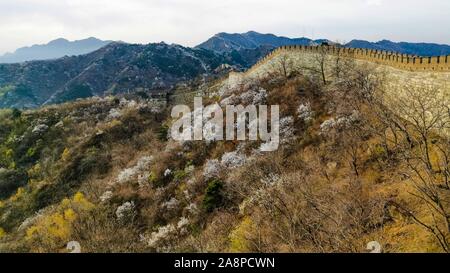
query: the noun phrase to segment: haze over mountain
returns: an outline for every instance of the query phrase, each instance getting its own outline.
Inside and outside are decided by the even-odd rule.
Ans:
[[[43,60],[54,59],[66,56],[72,56],[86,54],[94,51],[110,43],[112,41],[103,41],[93,37],[81,40],[71,41],[61,38],[49,42],[49,43],[41,45],[35,45],[28,47],[23,47],[18,49],[13,53],[7,53],[0,57],[0,63],[16,63],[35,60]]]

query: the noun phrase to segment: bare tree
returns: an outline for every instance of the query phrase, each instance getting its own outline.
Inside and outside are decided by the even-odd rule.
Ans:
[[[402,96],[397,95],[389,97],[388,106],[391,112],[384,121],[389,123],[388,127],[400,138],[395,140],[398,145],[398,150],[401,157],[410,171],[409,177],[417,191],[410,193],[427,207],[431,220],[423,220],[412,210],[398,203],[394,205],[402,212],[413,219],[427,230],[434,235],[444,251],[450,252],[450,142],[448,135],[450,124],[450,114],[448,110],[449,101],[444,94],[434,87],[408,87]]]
[[[278,71],[278,72],[284,79],[288,79],[293,72],[294,68],[294,63],[292,59],[289,55],[290,54],[280,54],[282,55],[278,56],[273,64],[273,71]]]

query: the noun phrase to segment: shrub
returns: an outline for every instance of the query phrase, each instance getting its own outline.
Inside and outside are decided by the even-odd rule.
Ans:
[[[12,170],[0,169],[0,198],[7,198],[13,193],[20,187],[26,185],[27,181],[28,178],[26,173],[22,171],[18,170]]]
[[[176,170],[173,175],[175,181],[178,182],[182,181],[186,176],[187,178],[187,173],[183,170]]]
[[[97,206],[91,210],[85,212],[78,215],[77,219],[72,224],[72,233],[69,239],[77,241],[81,244],[83,253],[99,252],[100,253],[137,252],[144,251],[139,248],[143,245],[139,240],[139,235],[138,230],[132,222],[119,224],[117,224],[117,220],[114,208],[107,206]]]
[[[60,201],[65,197],[75,192],[83,181],[85,179],[89,176],[95,174],[104,175],[108,170],[111,163],[111,157],[106,149],[101,150],[98,148],[93,147],[87,149],[83,154],[75,153],[69,162],[66,162],[61,171],[59,172],[55,182],[47,184],[35,192],[35,208],[40,209]]]
[[[64,161],[68,161],[70,159],[71,153],[69,149],[67,148],[66,147],[61,155],[61,160]]]
[[[226,153],[222,156],[221,163],[222,165],[227,168],[230,169],[236,168],[241,166],[245,163],[246,159],[245,155],[243,154],[241,154],[236,151],[232,152]]]
[[[312,111],[311,106],[309,102],[300,105],[297,110],[298,115],[299,119],[300,119],[306,123],[310,122],[312,121],[314,116],[314,112]]]
[[[203,207],[207,212],[211,212],[215,209],[220,207],[223,203],[223,195],[222,191],[224,186],[222,181],[215,179],[208,183],[203,201]]]
[[[127,221],[131,221],[135,218],[136,214],[136,209],[135,205],[133,201],[129,202],[126,202],[117,208],[116,212],[116,216],[118,220]]]
[[[15,108],[13,108],[12,111],[12,117],[15,119],[20,118],[22,114],[22,113],[19,109]]]
[[[222,167],[220,163],[217,159],[212,159],[214,160],[208,160],[205,165],[203,173],[205,179],[208,179],[216,177],[220,174]]]
[[[250,217],[245,217],[239,225],[231,232],[230,237],[230,251],[232,252],[236,252],[240,253],[245,252],[249,252],[250,248],[248,238],[254,231],[255,227],[253,222]]]
[[[168,139],[169,131],[169,127],[166,125],[164,125],[160,127],[157,134],[159,140],[162,141],[167,141]]]
[[[57,249],[62,245],[67,243],[72,233],[72,225],[79,215],[94,208],[94,205],[88,201],[82,193],[79,192],[74,195],[72,199],[67,198],[62,201],[51,214],[39,218],[37,222],[26,230],[26,239],[30,246],[32,251],[40,252],[41,251],[53,251]]]

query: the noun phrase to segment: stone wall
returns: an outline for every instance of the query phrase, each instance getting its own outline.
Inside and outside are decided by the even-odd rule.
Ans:
[[[322,54],[323,53],[331,55],[356,59],[389,66],[400,69],[410,71],[422,71],[445,72],[450,72],[450,56],[423,57],[397,53],[393,52],[367,49],[350,48],[346,48],[331,46],[307,46],[293,45],[291,46],[283,46],[276,49],[253,66],[250,70],[256,69],[258,66],[279,55],[287,52],[308,53]]]

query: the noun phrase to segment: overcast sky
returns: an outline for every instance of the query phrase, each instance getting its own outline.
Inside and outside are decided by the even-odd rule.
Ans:
[[[292,37],[326,38],[341,41],[349,41],[356,38],[374,41],[385,39],[397,41],[432,42],[450,44],[450,0],[288,0],[0,0],[0,54],[27,45],[46,43],[56,38],[63,37],[71,40],[86,38],[92,36],[105,39],[139,43],[159,42],[176,43],[188,46],[194,46],[218,32],[245,32],[250,30]]]

